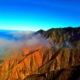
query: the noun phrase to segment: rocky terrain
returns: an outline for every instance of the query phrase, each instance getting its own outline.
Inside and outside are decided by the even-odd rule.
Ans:
[[[20,50],[17,49],[13,51],[11,51],[11,56],[13,56],[14,57],[7,58],[5,61],[1,60],[0,61],[0,80],[80,80],[80,27],[76,28],[73,28],[70,27],[66,28],[59,28],[55,29],[53,28],[46,31],[42,30],[40,30],[33,34],[33,36],[40,34],[41,36],[39,38],[41,37],[45,39],[45,41],[44,42],[41,38],[40,41],[42,40],[43,43],[39,43],[37,46],[33,45],[33,47],[28,47],[24,45]],[[27,39],[25,38],[24,38],[25,40]]]

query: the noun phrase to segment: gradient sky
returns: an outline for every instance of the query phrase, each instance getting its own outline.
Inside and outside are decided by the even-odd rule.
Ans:
[[[28,30],[35,31],[41,29],[47,30],[48,29],[56,27],[64,27],[71,26],[76,27],[80,26],[80,0],[0,0],[0,29],[18,30]]]

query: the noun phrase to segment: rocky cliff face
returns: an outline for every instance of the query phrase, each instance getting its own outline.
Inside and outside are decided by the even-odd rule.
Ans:
[[[59,43],[59,44],[64,42],[67,41],[71,42],[75,42],[79,40],[80,42],[80,27],[76,28],[69,27],[67,28],[54,28],[56,29],[53,28],[46,31],[40,30],[36,32],[36,34],[39,33],[43,35],[45,37],[50,39],[52,43]]]
[[[66,29],[62,28],[64,29],[51,29],[47,31],[45,31],[41,30],[35,33],[34,35],[39,34],[39,33],[43,35],[43,37],[50,39],[49,45],[46,45],[50,47],[45,47],[41,46],[41,45],[37,47],[38,46],[31,48],[25,47],[25,46],[21,49],[19,54],[17,54],[19,55],[10,59],[8,59],[1,65],[0,70],[0,80],[54,80],[52,79],[57,80],[73,80],[71,79],[79,80],[80,78],[80,28],[64,28]]]

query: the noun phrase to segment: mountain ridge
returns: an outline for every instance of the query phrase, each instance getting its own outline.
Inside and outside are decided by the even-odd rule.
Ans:
[[[45,31],[41,30],[34,33],[32,36],[34,36],[38,34],[42,34],[36,37],[39,38],[44,38],[44,40],[45,40],[41,45],[41,43],[37,46],[35,46],[31,47],[31,48],[24,45],[20,50],[20,52],[16,51],[14,52],[17,53],[19,53],[16,57],[5,60],[3,64],[0,67],[0,80],[54,80],[68,80],[72,79],[79,80],[80,78],[80,74],[79,76],[80,70],[80,45],[79,47],[80,41],[80,28],[72,28],[71,27],[67,28],[52,29]],[[50,40],[47,42],[46,43],[48,47],[44,47],[43,44],[44,43],[45,43],[46,39]],[[15,56],[15,54],[14,55],[12,51],[13,56]],[[24,40],[28,40],[26,39],[24,38]],[[74,75],[77,74],[79,75]],[[32,39],[31,37],[30,39]]]

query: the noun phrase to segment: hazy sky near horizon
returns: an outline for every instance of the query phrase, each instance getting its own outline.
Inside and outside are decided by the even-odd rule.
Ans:
[[[46,29],[57,27],[64,27],[71,26],[76,27],[80,26],[80,0],[0,0],[0,29],[18,30],[28,30],[35,31],[41,29],[48,30]]]

